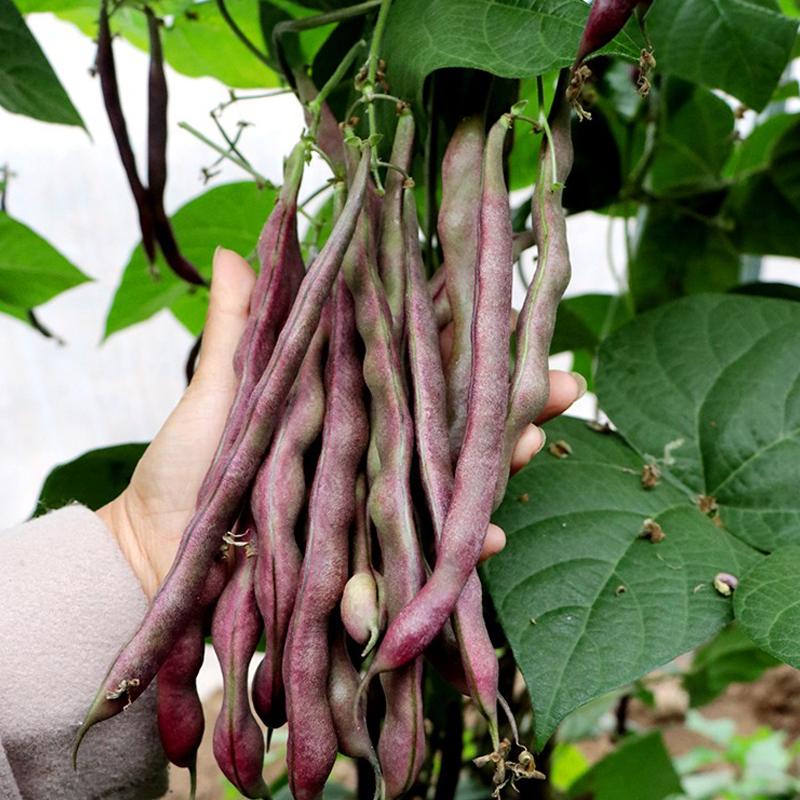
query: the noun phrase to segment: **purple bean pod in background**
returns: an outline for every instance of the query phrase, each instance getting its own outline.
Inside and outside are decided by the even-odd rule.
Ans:
[[[187,624],[196,614],[196,604],[211,564],[226,532],[236,519],[246,493],[268,447],[275,426],[314,333],[317,329],[324,304],[332,288],[362,209],[370,162],[370,148],[365,147],[346,204],[325,245],[301,284],[297,299],[280,334],[268,366],[253,392],[243,416],[246,421],[230,455],[220,469],[205,500],[197,508],[185,530],[173,565],[150,606],[140,627],[115,659],[77,733],[73,751],[74,764],[82,737],[93,724],[115,715],[142,693],[152,680]]]
[[[452,498],[454,481],[449,446],[446,410],[446,388],[433,303],[424,277],[422,256],[420,251],[417,213],[413,190],[406,189],[403,201],[403,219],[405,234],[406,301],[406,324],[413,390],[415,429],[421,477],[427,500],[438,549],[447,514]],[[497,713],[498,661],[483,618],[482,589],[477,572],[472,569],[452,615],[453,627],[458,644],[458,661],[462,667],[470,695],[488,723],[494,750],[499,746]],[[449,672],[458,672],[452,665]]]
[[[376,530],[385,571],[384,580],[387,614],[390,622],[419,591],[424,581],[424,564],[415,527],[410,480],[413,451],[413,425],[406,395],[400,357],[392,332],[391,315],[377,268],[373,226],[366,210],[360,218],[351,246],[343,261],[343,274],[355,298],[357,327],[365,348],[363,368],[365,381],[371,396],[371,430],[375,447],[370,459],[371,483],[368,504],[369,513]],[[391,800],[408,790],[415,780],[424,759],[425,744],[422,701],[422,659],[383,677],[382,684],[386,700],[386,715],[378,746],[379,758],[386,785],[386,795]]]
[[[248,689],[248,668],[255,652],[263,629],[263,623],[256,604],[253,583],[256,558],[255,539],[255,527],[250,523],[244,528],[244,535],[239,541],[249,543],[238,552],[232,576],[221,595],[215,609],[212,624],[212,642],[219,661],[223,677],[223,695],[222,706],[214,728],[213,749],[217,764],[228,779],[246,798],[270,798],[270,792],[262,777],[264,758],[264,739],[262,731],[251,711]]]
[[[268,728],[279,728],[286,720],[282,667],[284,644],[298,587],[302,557],[295,535],[296,527],[306,500],[306,484],[303,455],[320,434],[324,415],[325,395],[323,383],[323,360],[329,336],[329,306],[326,306],[273,439],[268,455],[257,473],[250,499],[251,510],[258,534],[258,558],[256,563],[255,584],[256,599],[265,624],[266,642],[265,655],[255,674],[252,688],[254,708]]]
[[[639,0],[593,0],[574,64],[579,65],[586,57],[608,44],[623,28],[639,3]]]
[[[501,468],[503,436],[508,403],[508,347],[511,314],[512,248],[511,214],[503,170],[503,150],[507,132],[512,123],[510,115],[504,115],[492,128],[486,140],[483,166],[479,248],[475,280],[475,296],[472,324],[472,363],[465,435],[456,466],[452,498],[442,530],[435,567],[424,588],[391,620],[366,677],[407,665],[428,647],[452,613],[463,590],[478,561],[493,508],[494,491]]]
[[[540,414],[549,396],[549,354],[559,302],[569,282],[571,272],[565,214],[562,204],[563,186],[572,167],[573,151],[571,136],[571,110],[565,96],[566,73],[562,73],[549,121],[551,136],[543,142],[539,156],[539,175],[533,197],[532,217],[538,252],[537,266],[516,325],[516,359],[511,386],[504,442],[503,466],[495,497],[495,506],[499,505],[505,492],[514,445],[526,426]],[[556,174],[552,174],[554,153]]]
[[[463,120],[456,128],[446,150],[442,163],[442,197],[437,228],[444,259],[442,270],[453,323],[453,343],[451,355],[444,367],[447,389],[447,410],[452,463],[456,461],[464,435],[471,366],[471,332],[476,264],[478,254],[481,199],[481,177],[485,139],[483,118],[475,116]]]
[[[335,760],[338,743],[327,692],[330,657],[328,635],[330,618],[340,600],[348,576],[349,534],[355,515],[355,487],[359,466],[368,442],[368,422],[364,401],[364,388],[356,342],[353,300],[341,277],[334,293],[329,354],[325,375],[326,406],[321,449],[309,499],[306,543],[301,576],[284,651],[283,668],[288,724],[287,763],[290,789],[295,800],[311,800],[320,797]]]

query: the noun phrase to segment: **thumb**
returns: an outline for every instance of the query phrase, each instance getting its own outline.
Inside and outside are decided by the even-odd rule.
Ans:
[[[236,382],[233,366],[233,357],[247,321],[251,294],[256,280],[255,274],[247,262],[233,251],[218,247],[214,254],[208,310],[196,372],[192,382],[206,386],[213,383],[217,389],[225,391],[235,390]]]

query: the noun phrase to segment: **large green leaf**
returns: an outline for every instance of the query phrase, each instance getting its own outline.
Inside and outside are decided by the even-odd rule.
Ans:
[[[249,181],[218,186],[191,200],[174,214],[172,221],[176,237],[183,253],[207,279],[210,275],[211,261],[216,246],[221,245],[247,256],[254,248],[260,231],[274,204],[275,194],[273,190],[259,190]],[[180,321],[185,322],[193,334],[198,334],[198,321],[204,319],[208,291],[187,284],[172,273],[159,254],[155,274],[148,265],[140,244],[134,251],[124,271],[121,283],[114,297],[106,322],[105,337],[133,324],[143,321],[164,308],[174,308]]]
[[[0,302],[23,309],[30,309],[47,301],[57,295],[90,279],[40,236],[23,224],[14,220],[7,213],[0,212]]]
[[[615,750],[596,764],[570,787],[567,797],[579,800],[621,800],[628,797],[637,800],[664,800],[669,797],[683,794],[681,782],[663,742],[660,732],[655,731],[623,740]]]
[[[589,294],[567,298],[559,304],[551,351],[556,353],[569,350],[586,349],[594,353],[602,339],[630,319],[630,312],[623,298],[615,295]]]
[[[542,746],[561,719],[578,706],[610,690],[630,682],[706,640],[731,619],[731,602],[714,591],[711,584],[718,570],[740,573],[757,555],[701,513],[690,494],[665,479],[650,491],[641,486],[643,459],[616,434],[595,432],[580,420],[564,418],[545,425],[549,442],[566,442],[573,453],[562,459],[545,452],[511,479],[505,500],[494,519],[508,534],[507,548],[485,565],[485,577],[501,623],[525,677],[533,701],[537,744]],[[639,536],[647,519],[655,520],[667,536],[657,544]]]
[[[724,295],[700,295],[670,304],[641,316],[605,340],[602,346],[596,387],[603,407],[638,452],[663,460],[670,473],[693,495],[715,498],[724,528],[745,542],[763,551],[798,542],[800,535],[800,494],[797,490],[797,466],[800,461],[800,390],[797,355],[800,350],[800,306],[794,302],[753,297]]]
[[[395,0],[389,17],[384,45],[389,77],[394,93],[411,100],[417,100],[426,76],[436,69],[447,67],[464,67],[485,70],[501,77],[518,78],[535,76],[573,63],[589,8],[582,0]],[[629,34],[623,31],[607,51],[638,59],[639,48]]]
[[[800,572],[800,545],[795,544],[778,550],[759,563],[744,576],[734,594],[734,606],[737,620],[757,645],[777,658],[796,667],[800,667],[800,594],[798,590],[798,576]],[[798,529],[796,539],[800,539],[800,529]]]
[[[683,676],[683,683],[690,696],[690,705],[695,707],[707,704],[726,690],[732,682],[750,682],[758,679],[766,669],[777,664],[777,660],[756,646],[748,635],[742,630],[741,626],[731,625],[721,631],[713,640],[697,650],[693,657],[691,667]]]
[[[726,211],[738,221],[734,239],[741,250],[752,253],[800,256],[800,151],[800,115],[781,115],[764,125],[749,138],[753,140],[749,147],[746,141],[735,164],[737,182],[731,192]]]
[[[647,18],[649,32],[654,44],[659,71],[679,76],[696,83],[725,90],[753,108],[760,110],[767,104],[789,60],[797,31],[797,23],[782,15],[775,0],[658,0],[652,7]]]
[[[83,126],[82,120],[37,42],[31,33],[17,8],[11,0],[0,0],[0,105],[12,112],[26,115],[43,121]]]
[[[98,509],[116,497],[128,484],[134,469],[147,446],[141,442],[108,447],[90,451],[71,461],[54,468],[45,480],[34,513],[35,517],[73,502],[79,502],[94,510]]]

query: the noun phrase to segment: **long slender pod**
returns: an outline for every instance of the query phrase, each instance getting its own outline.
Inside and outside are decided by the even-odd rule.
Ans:
[[[372,225],[365,211],[360,219],[353,241],[343,263],[343,273],[355,297],[357,327],[365,346],[364,377],[371,396],[372,433],[375,445],[368,509],[376,530],[385,572],[384,581],[387,613],[390,622],[419,591],[424,579],[424,565],[415,528],[410,481],[413,447],[413,426],[405,391],[400,358],[392,332],[391,313],[378,275]],[[424,740],[422,698],[422,661],[418,659],[406,667],[385,676],[382,683],[386,701],[386,715],[378,746],[379,757],[385,780],[387,798],[394,798],[411,788],[424,758]]]
[[[108,10],[108,0],[101,0],[99,13],[96,64],[106,111],[123,168],[137,208],[143,248],[151,265],[155,261],[156,251],[153,216],[147,192],[140,179],[122,108],[114,58]]]
[[[402,243],[402,203],[404,178],[402,173],[408,173],[410,169],[415,128],[413,115],[408,107],[401,105],[398,112],[397,125],[390,160],[394,168],[388,170],[385,183],[385,193],[381,207],[378,259],[381,280],[385,288],[386,296],[392,317],[393,330],[396,340],[400,343],[403,333],[404,280],[405,272],[402,261],[403,248]]]
[[[453,322],[453,348],[446,365],[447,408],[450,437],[451,456],[454,464],[464,436],[471,367],[471,332],[476,263],[478,257],[481,193],[481,176],[485,138],[483,118],[473,116],[462,121],[456,128],[446,150],[442,164],[442,200],[439,213],[437,230],[444,257],[443,274]]]
[[[344,588],[340,606],[340,612],[344,628],[354,641],[364,648],[362,656],[368,655],[377,641],[381,628],[381,615],[379,597],[379,588],[371,559],[369,523],[366,506],[367,498],[366,478],[362,473],[357,479],[355,497],[355,518],[352,553],[351,575]]]
[[[204,480],[201,496],[218,477],[217,471],[232,448],[244,424],[247,405],[254,388],[264,371],[273,352],[278,335],[288,316],[305,273],[297,230],[297,211],[298,195],[305,164],[305,147],[301,142],[292,151],[285,163],[283,184],[276,203],[261,232],[257,247],[260,265],[259,275],[251,295],[250,312],[247,323],[234,355],[234,368],[239,380],[235,397],[214,458],[214,466]]]
[[[191,799],[196,796],[196,765],[197,751],[201,743],[205,726],[202,704],[197,690],[196,679],[204,659],[205,647],[204,622],[201,616],[188,624],[159,671],[157,685],[157,717],[160,739],[168,760],[177,766],[186,768],[190,771]],[[226,544],[217,561],[213,564],[206,582],[202,606],[207,609],[216,601],[222,591],[227,578],[226,552],[229,548]]]
[[[329,356],[325,378],[326,402],[322,444],[309,500],[307,533],[301,580],[292,614],[284,652],[283,667],[288,722],[287,762],[290,787],[295,800],[309,800],[320,797],[335,760],[338,742],[327,694],[330,655],[328,638],[329,620],[339,601],[348,575],[348,537],[355,513],[355,485],[359,466],[368,442],[368,426],[360,361],[356,348],[353,299],[341,278],[335,288]]]
[[[516,325],[516,361],[511,385],[508,416],[506,422],[503,466],[495,497],[495,506],[501,502],[508,478],[509,467],[514,445],[527,424],[537,418],[549,396],[549,377],[548,358],[559,302],[569,282],[571,271],[568,248],[565,213],[562,206],[563,185],[572,167],[573,154],[570,105],[565,98],[566,72],[560,78],[549,122],[550,132],[542,146],[539,157],[539,177],[535,189],[532,216],[538,251],[537,266]]]
[[[328,699],[340,752],[352,758],[362,758],[369,762],[375,771],[376,783],[376,798],[383,795],[383,780],[378,757],[368,731],[364,698],[358,698],[359,677],[347,650],[345,631],[334,624],[331,639],[331,651],[330,670],[328,680]],[[355,720],[353,710],[356,706]]]
[[[406,322],[414,401],[415,430],[421,477],[438,546],[452,497],[454,480],[449,447],[446,411],[446,388],[433,303],[425,280],[419,242],[417,212],[412,189],[406,189],[403,201],[403,219],[405,235],[406,299]],[[482,588],[477,573],[473,569],[456,604],[452,619],[459,648],[461,662],[471,697],[488,722],[494,748],[499,746],[497,711],[498,662],[483,619]]]
[[[513,118],[505,114],[491,129],[486,142],[483,167],[479,249],[475,281],[475,296],[472,325],[472,363],[465,435],[456,467],[452,498],[441,534],[435,567],[424,587],[390,623],[365,679],[408,663],[425,650],[451,615],[466,583],[477,563],[491,516],[495,488],[501,467],[503,434],[508,402],[508,345],[510,330],[512,267],[512,236],[509,200],[503,172],[503,146]]]
[[[255,585],[256,597],[265,625],[266,642],[265,655],[255,674],[252,689],[254,708],[269,728],[279,728],[286,720],[282,665],[284,645],[298,585],[302,558],[295,536],[295,529],[306,499],[304,455],[321,431],[324,414],[323,358],[329,335],[329,315],[327,306],[304,360],[285,411],[277,429],[268,455],[258,472],[251,492],[250,507],[258,533],[258,559],[256,563]]]
[[[215,725],[213,740],[214,757],[223,773],[246,798],[270,798],[270,792],[262,777],[264,757],[264,736],[250,708],[247,682],[249,665],[256,650],[264,626],[256,604],[253,584],[256,552],[253,540],[256,535],[255,527],[250,523],[245,529],[243,541],[249,542],[240,553],[232,576],[217,602],[212,623],[212,642],[220,664],[223,678],[223,694],[222,707]]]
[[[192,619],[209,568],[223,536],[235,519],[245,494],[266,451],[279,416],[319,321],[324,303],[331,289],[354,231],[363,203],[370,162],[370,150],[366,146],[346,204],[325,245],[301,284],[297,299],[280,334],[266,370],[253,391],[244,416],[246,421],[232,450],[206,498],[198,507],[184,532],[175,561],[138,630],[117,656],[101,686],[77,734],[73,754],[75,760],[80,742],[88,729],[97,722],[115,715],[139,696],[150,683],[187,623]]]
[[[639,3],[639,0],[593,0],[586,25],[583,32],[575,62],[576,65],[580,64],[587,56],[608,44],[623,28]]]

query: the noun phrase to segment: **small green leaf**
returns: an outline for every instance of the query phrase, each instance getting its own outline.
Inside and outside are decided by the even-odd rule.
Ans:
[[[396,95],[418,102],[425,78],[436,69],[447,67],[464,67],[488,71],[501,77],[518,78],[536,76],[557,68],[569,66],[574,59],[589,9],[584,0],[522,0],[518,2],[493,2],[489,0],[395,0],[389,16],[384,45],[389,80]],[[639,45],[624,31],[605,51],[638,59]]]
[[[689,694],[692,707],[705,705],[724,692],[731,683],[751,682],[757,680],[765,670],[778,663],[774,658],[756,646],[748,635],[738,625],[730,625],[719,633],[714,639],[697,650],[693,656],[691,668],[683,675],[683,684]]]
[[[31,33],[18,9],[11,0],[0,0],[0,104],[8,110],[44,121],[84,127],[82,120],[37,42]]]
[[[0,212],[0,302],[25,309],[33,308],[51,299],[57,295],[90,279],[41,237],[29,228],[13,219],[5,213]]]
[[[758,646],[776,658],[795,667],[800,667],[800,603],[798,599],[798,577],[800,573],[800,546],[796,544],[776,550],[745,574],[734,594],[734,607],[737,621]]]
[[[537,744],[541,748],[558,724],[571,710],[602,694],[634,680],[701,643],[731,620],[731,603],[711,588],[717,571],[740,572],[758,555],[702,515],[688,494],[665,479],[648,491],[641,486],[643,459],[616,434],[594,432],[581,420],[562,418],[545,425],[549,443],[567,442],[572,453],[561,459],[546,451],[511,479],[505,499],[493,520],[507,532],[507,548],[484,565],[484,573],[498,616],[524,676],[533,700]],[[663,541],[654,543],[640,536],[647,519],[655,520],[665,533]]]
[[[241,182],[218,186],[195,198],[179,209],[172,218],[173,229],[182,252],[207,279],[210,275],[211,261],[216,246],[221,245],[247,256],[254,248],[260,231],[274,204],[275,192],[269,189],[259,191],[252,182]],[[201,287],[190,286],[172,273],[160,254],[156,262],[157,274],[151,272],[140,244],[134,251],[125,269],[106,321],[105,338],[122,329],[147,319],[162,309],[173,308],[177,318],[196,336],[199,332],[198,323],[202,326],[207,302],[207,291]]]
[[[797,379],[797,354],[800,350],[800,306],[796,302],[735,295],[700,295],[675,302],[640,316],[605,340],[602,346],[596,388],[603,408],[639,453],[662,460],[669,472],[695,495],[715,499],[724,528],[753,547],[766,551],[800,541],[800,494],[797,490],[797,465],[800,460],[800,383]]]
[[[664,745],[660,732],[654,731],[643,735],[627,738],[610,754],[594,765],[570,787],[568,798],[590,798],[594,800],[617,800],[634,797],[638,800],[664,800],[671,795],[681,795],[683,791],[679,777],[673,766],[671,758]]]
[[[779,13],[776,0],[658,0],[652,7],[647,18],[648,31],[653,42],[659,71],[684,78],[695,83],[726,91],[756,110],[761,110],[768,102],[789,60],[797,32],[797,24]]]
[[[73,502],[79,502],[94,510],[98,509],[119,495],[129,482],[135,467],[147,447],[147,443],[132,443],[103,448],[87,452],[74,460],[55,467],[45,480],[33,516],[38,516]]]

